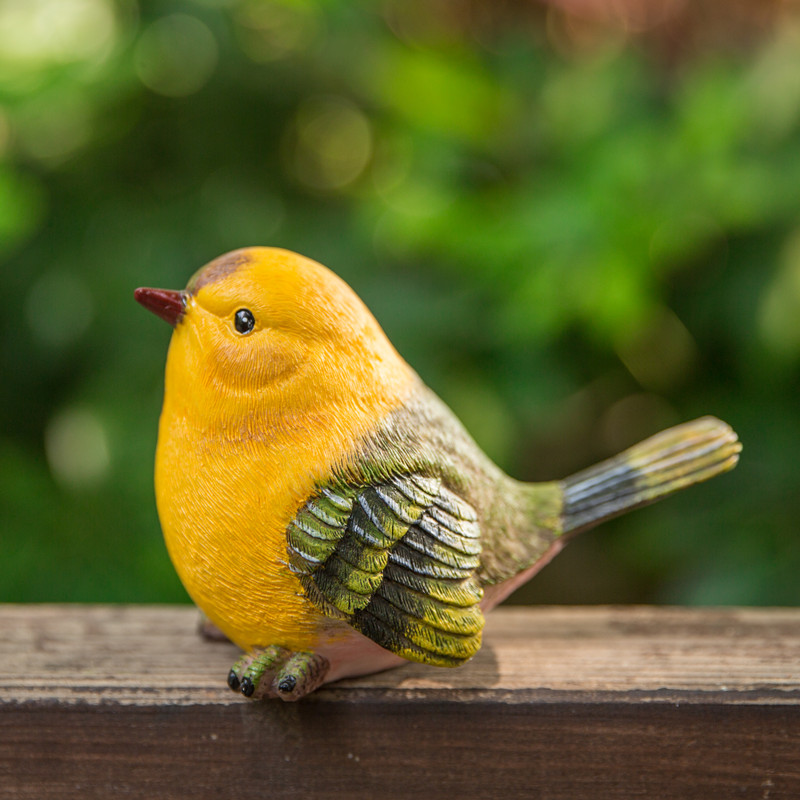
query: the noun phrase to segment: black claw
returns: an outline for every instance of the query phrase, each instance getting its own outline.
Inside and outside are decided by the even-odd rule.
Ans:
[[[282,693],[286,694],[291,692],[295,689],[297,682],[296,678],[292,675],[288,675],[281,679],[278,685],[278,690]]]
[[[251,697],[255,691],[255,687],[252,681],[249,677],[244,677],[241,682],[241,686],[240,690],[243,695],[247,697]]]
[[[227,683],[231,690],[236,691],[240,688],[240,681],[237,675],[234,670],[231,670],[227,677]]]

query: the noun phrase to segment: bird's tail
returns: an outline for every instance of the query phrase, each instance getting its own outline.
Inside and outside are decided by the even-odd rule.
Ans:
[[[664,431],[634,446],[614,457],[565,479],[562,484],[564,490],[563,533],[574,533],[633,509],[653,502],[681,489],[706,480],[731,469],[736,465],[741,447],[736,434],[729,425],[713,417],[704,417]]]

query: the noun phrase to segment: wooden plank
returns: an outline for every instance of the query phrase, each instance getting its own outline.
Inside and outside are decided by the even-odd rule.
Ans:
[[[366,797],[451,796],[578,798],[765,798],[800,797],[800,609],[504,608],[490,615],[484,648],[467,666],[453,671],[416,665],[327,687],[301,703],[247,702],[228,691],[223,680],[237,650],[227,643],[210,643],[196,636],[196,611],[187,607],[58,606],[0,606],[0,798],[140,797],[145,798]]]

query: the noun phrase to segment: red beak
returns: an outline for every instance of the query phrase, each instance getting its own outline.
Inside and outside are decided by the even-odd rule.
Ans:
[[[174,327],[181,319],[185,311],[186,297],[185,292],[152,288],[137,288],[134,293],[135,300]]]

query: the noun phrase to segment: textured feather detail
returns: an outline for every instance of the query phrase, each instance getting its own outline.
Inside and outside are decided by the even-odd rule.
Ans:
[[[357,611],[364,608],[369,604],[370,596],[353,590],[344,584],[336,574],[337,568],[336,564],[332,563],[329,568],[316,574],[314,584],[321,594],[326,604],[335,607],[339,613],[340,618],[342,614],[348,617],[352,615]]]
[[[367,571],[378,574],[384,571],[388,560],[388,550],[379,548],[373,547],[358,540],[354,537],[344,537],[339,541],[336,551],[338,557],[354,566],[357,566]]]
[[[462,549],[457,549],[432,536],[425,528],[418,526],[412,526],[403,539],[403,544],[427,556],[443,565],[459,569],[472,571],[478,567],[480,560],[477,554],[464,553]]]
[[[304,535],[324,542],[335,541],[338,528],[324,521],[307,508],[297,515],[292,524]]]
[[[456,566],[444,564],[409,546],[402,542],[390,551],[389,556],[390,562],[420,576],[442,579],[452,579],[457,580],[467,578],[474,572],[470,567],[461,568]]]
[[[440,653],[433,654],[414,643],[399,630],[392,612],[388,616],[389,622],[384,621],[379,611],[374,607],[371,611],[364,611],[359,614],[358,625],[359,631],[386,649],[410,660],[430,664],[435,666],[456,667],[464,663],[465,659],[461,658],[450,658]]]
[[[435,498],[433,513],[436,513],[436,508],[440,509],[450,516],[460,521],[474,522],[477,520],[477,516],[473,508],[444,486]]]
[[[479,633],[483,625],[483,619],[479,606],[473,605],[466,607],[447,607],[440,603],[432,603],[428,595],[410,590],[404,585],[384,580],[382,593],[386,600],[412,618],[418,619],[443,632],[466,635]]]
[[[469,522],[459,523],[452,519],[443,518],[441,514],[437,515],[435,509],[418,520],[419,527],[428,535],[444,545],[467,555],[479,555],[481,551],[480,534],[480,529],[477,523]]]
[[[395,475],[390,478],[390,483],[398,489],[405,497],[421,507],[428,507],[436,500],[441,488],[441,479],[409,474],[404,476]]]
[[[316,502],[321,502],[323,498],[340,510],[349,514],[352,507],[352,498],[346,494],[341,495],[337,493],[329,488],[323,488]]]
[[[366,569],[362,569],[335,555],[328,562],[325,567],[325,571],[338,580],[342,586],[346,587],[350,592],[370,598],[382,581],[381,573],[372,572]],[[357,602],[357,607],[365,607],[366,603]]]
[[[681,489],[732,469],[737,463],[741,446],[734,431],[725,423],[713,417],[704,417],[664,431],[601,463],[564,480],[564,532],[579,531],[634,508],[648,504]]]
[[[384,579],[402,584],[415,591],[424,594],[433,600],[450,607],[467,607],[479,604],[483,597],[483,591],[476,579],[464,581],[452,580],[439,580],[414,573],[390,563],[386,567],[384,571]]]
[[[361,486],[333,485],[324,487],[302,507],[286,530],[290,570],[297,575],[310,601],[328,615],[346,621],[380,645],[408,659],[446,666],[457,666],[479,650],[484,619],[479,605],[484,595],[476,576],[481,554],[480,529],[474,509],[437,478],[411,473],[391,475],[386,481]]]
[[[402,636],[410,641],[426,654],[425,658],[414,660],[423,660],[427,663],[437,664],[437,657],[443,657],[448,661],[457,659],[463,662],[472,656],[480,648],[480,637],[468,633],[447,633],[409,614],[404,612],[381,595],[375,595],[369,607],[369,611],[386,625],[397,628]]]
[[[399,491],[396,486],[384,485],[374,487],[375,493],[391,512],[401,521],[410,526],[422,516],[425,507],[414,502],[409,503],[408,498]]]

